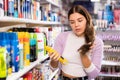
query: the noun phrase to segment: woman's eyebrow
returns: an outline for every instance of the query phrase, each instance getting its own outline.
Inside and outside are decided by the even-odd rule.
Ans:
[[[80,18],[79,18],[76,20],[83,19],[83,17],[82,17]]]
[[[68,20],[71,21],[75,21],[73,20]]]
[[[83,17],[79,17],[81,18],[77,18],[77,20],[83,19]],[[68,20],[71,21],[75,21],[73,20]]]

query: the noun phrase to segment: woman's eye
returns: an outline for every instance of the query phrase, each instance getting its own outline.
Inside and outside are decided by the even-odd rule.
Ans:
[[[70,24],[74,24],[74,22],[70,22]]]
[[[82,22],[84,20],[78,20],[78,22]]]

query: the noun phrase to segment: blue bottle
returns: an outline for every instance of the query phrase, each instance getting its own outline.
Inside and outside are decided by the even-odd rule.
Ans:
[[[30,0],[26,0],[26,8],[25,6],[26,10],[26,14],[28,15],[26,15],[28,20],[29,19],[31,18],[31,5]]]
[[[112,10],[111,5],[107,5],[105,6],[104,17],[103,16],[104,20],[107,20],[108,22],[108,24],[113,23],[114,19],[113,21],[114,17],[114,15],[112,14],[114,14]]]
[[[6,44],[6,40],[4,34],[4,32],[0,32],[0,80],[4,80],[6,78],[7,74],[7,70],[6,57],[6,46],[5,48]]]
[[[18,18],[18,0],[14,0],[14,17]]]
[[[8,3],[9,8],[8,6],[8,12],[9,14],[8,15],[12,17],[14,16],[14,0],[9,0]]]
[[[10,75],[12,74],[12,55],[10,51],[11,51],[10,45],[9,32],[6,32],[4,36],[6,36],[6,48],[7,52],[6,56],[7,66],[7,74]]]
[[[11,47],[12,61],[12,72],[18,72],[19,70],[19,45],[18,47],[19,43],[17,33],[13,32],[11,33],[9,33],[10,43]]]

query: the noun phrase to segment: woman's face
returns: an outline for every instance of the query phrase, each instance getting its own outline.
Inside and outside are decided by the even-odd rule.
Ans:
[[[71,14],[69,18],[69,22],[73,32],[78,36],[83,36],[84,34],[84,33],[86,26],[86,22],[87,22],[85,17],[79,13],[76,12],[76,13]]]

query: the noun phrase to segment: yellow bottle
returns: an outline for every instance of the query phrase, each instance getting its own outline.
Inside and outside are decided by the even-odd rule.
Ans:
[[[57,52],[57,51],[53,49],[53,48],[49,46],[45,46],[45,50],[49,52],[50,53]],[[64,58],[62,56],[59,58],[59,62],[65,65],[66,64],[69,62]]]
[[[23,39],[24,43],[23,41],[24,45],[23,48],[24,46],[24,66],[29,66],[30,64],[30,50],[29,37],[29,33],[28,32],[24,32],[24,38]]]
[[[7,75],[6,71],[7,73],[7,71],[6,58],[5,59],[6,55],[5,53],[6,49],[3,47],[1,47],[0,50],[0,78],[5,78]]]

